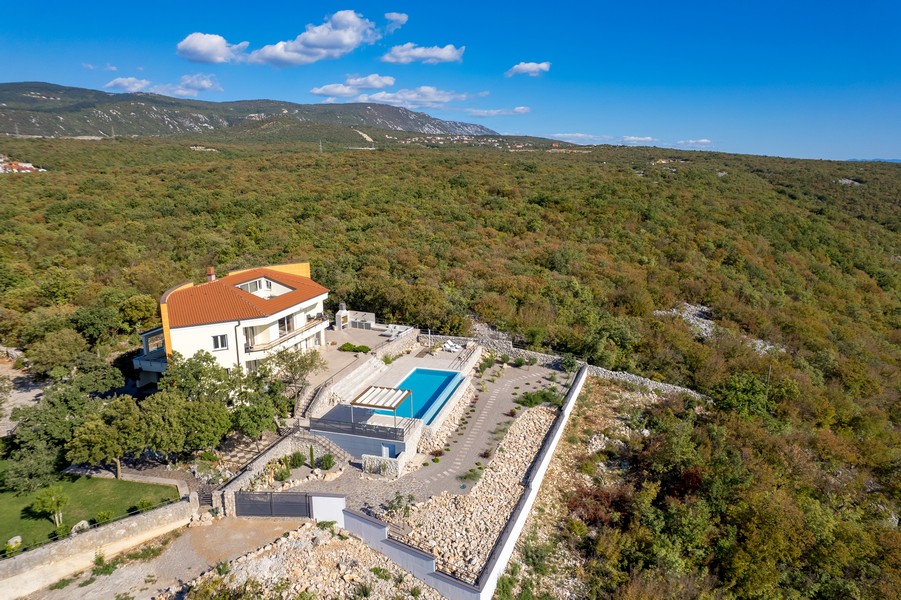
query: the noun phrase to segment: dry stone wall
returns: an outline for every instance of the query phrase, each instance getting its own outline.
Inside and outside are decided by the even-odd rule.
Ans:
[[[423,428],[423,432],[418,445],[418,452],[426,454],[434,450],[443,448],[448,438],[457,428],[461,420],[467,413],[475,396],[475,389],[472,385],[469,376],[461,386],[462,393],[458,392],[451,400],[455,404],[451,407],[445,407],[442,412],[440,423],[429,426]]]
[[[557,369],[561,368],[561,356],[546,354],[513,347],[511,340],[507,334],[493,330],[482,324],[477,323],[473,326],[477,337],[470,338],[432,335],[432,343],[444,343],[447,339],[459,344],[474,341],[496,356],[506,354],[513,358],[534,359],[538,365]],[[624,371],[614,371],[588,364],[589,374],[593,376],[624,383],[652,390],[662,394],[686,394],[696,398],[704,398],[704,396],[695,391],[679,386],[659,382]],[[580,367],[587,364],[583,361],[576,361]]]
[[[395,356],[403,353],[417,343],[419,333],[419,329],[408,329],[395,340],[384,344],[375,349],[373,353],[377,358],[381,359],[387,356]]]

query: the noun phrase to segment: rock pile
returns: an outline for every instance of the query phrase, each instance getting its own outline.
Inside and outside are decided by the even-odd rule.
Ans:
[[[293,598],[304,592],[323,598],[348,598],[359,597],[368,589],[365,595],[374,598],[409,597],[414,594],[429,600],[443,598],[434,590],[426,586],[398,566],[357,539],[348,537],[340,530],[321,529],[311,521],[275,541],[228,563],[228,574],[222,578],[231,590],[240,589],[246,582],[255,581],[261,584],[263,592],[280,591],[283,597]],[[185,588],[195,588],[220,576],[214,569],[189,582]],[[185,590],[179,590],[167,596],[173,599]]]
[[[414,529],[402,540],[436,556],[436,568],[473,584],[486,563],[493,547],[524,490],[522,482],[556,416],[556,411],[545,407],[537,407],[528,410],[511,426],[496,454],[481,478],[468,495],[460,496],[445,493],[413,507],[408,523]]]

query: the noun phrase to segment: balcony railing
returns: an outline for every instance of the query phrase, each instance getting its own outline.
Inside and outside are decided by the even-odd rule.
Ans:
[[[154,350],[146,354],[138,356],[133,359],[133,366],[137,369],[152,372],[165,372],[167,368],[167,358],[165,348],[161,347]]]
[[[245,352],[256,352],[269,350],[302,334],[309,331],[322,324],[327,323],[327,319],[323,315],[320,315],[310,320],[303,326],[287,333],[272,341],[258,344],[245,344]]]
[[[400,427],[391,427],[361,423],[357,423],[323,419],[311,418],[309,427],[312,432],[323,432],[338,433],[401,442],[405,440],[405,429]]]

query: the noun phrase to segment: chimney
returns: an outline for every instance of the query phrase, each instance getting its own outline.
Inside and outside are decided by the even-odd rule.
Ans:
[[[211,266],[207,268],[207,280],[208,282],[212,282],[216,280],[216,276],[215,267]]]

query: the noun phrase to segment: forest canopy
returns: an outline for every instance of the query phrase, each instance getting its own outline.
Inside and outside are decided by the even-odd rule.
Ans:
[[[0,343],[23,347],[40,375],[65,378],[74,359],[88,350],[110,359],[138,345],[134,333],[156,324],[158,295],[176,283],[200,280],[209,265],[220,271],[309,259],[315,279],[331,290],[329,302],[376,313],[381,321],[406,323],[446,333],[467,334],[471,316],[513,334],[518,344],[693,388],[715,400],[732,439],[748,440],[746,428],[793,433],[804,453],[835,471],[854,469],[854,505],[872,507],[874,493],[897,524],[901,486],[899,435],[901,371],[901,166],[894,164],[811,161],[649,148],[597,147],[586,153],[504,151],[468,148],[392,148],[375,152],[335,151],[322,153],[304,145],[215,142],[218,152],[193,152],[190,139],[34,140],[9,139],[0,148],[3,154],[44,166],[48,172],[0,179]],[[687,303],[707,307],[719,333],[704,338],[669,310]]]

